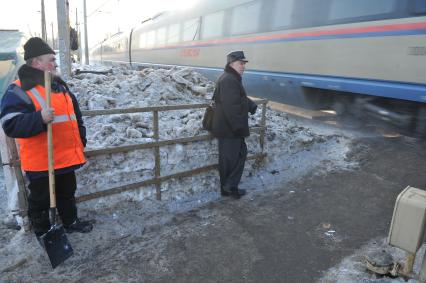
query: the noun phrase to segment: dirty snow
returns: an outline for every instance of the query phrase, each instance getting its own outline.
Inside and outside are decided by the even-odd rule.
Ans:
[[[173,237],[175,231],[166,231],[153,238],[144,237],[146,231],[156,231],[172,219],[177,211],[185,211],[219,199],[219,181],[217,172],[213,171],[189,177],[162,183],[162,202],[155,201],[155,188],[152,186],[79,204],[80,217],[96,220],[94,232],[87,235],[69,235],[76,254],[63,265],[52,271],[44,252],[38,245],[31,233],[2,229],[0,255],[0,282],[57,282],[61,280],[79,281],[88,276],[87,271],[105,268],[118,271],[114,277],[91,276],[91,282],[118,282],[127,279],[131,281],[143,278],[143,274],[126,274],[121,263],[129,259],[127,254],[116,251],[115,244],[125,250],[128,236],[134,240],[138,237],[143,238],[140,249],[152,243],[162,250],[162,237]],[[256,193],[283,187],[287,183],[301,178],[315,168],[317,174],[338,170],[350,170],[358,165],[345,158],[349,150],[350,137],[335,133],[332,128],[320,126],[304,127],[288,115],[268,109],[267,113],[265,145],[266,159],[261,163],[247,161],[240,188],[248,189],[249,197],[255,197]],[[123,108],[183,104],[207,103],[212,95],[214,84],[190,69],[146,69],[139,71],[116,67],[107,75],[84,73],[76,75],[69,81],[70,88],[76,95],[83,110]],[[152,178],[154,165],[153,149],[93,157],[89,159],[87,165],[78,172],[78,196]],[[87,150],[149,142],[153,141],[152,113],[84,117],[88,139]],[[174,145],[161,148],[161,175],[166,175],[217,163],[217,145],[215,140],[205,142],[195,142],[183,145]],[[160,140],[206,134],[201,128],[202,109],[160,112]],[[249,155],[260,153],[259,134],[252,134],[247,140]],[[159,273],[168,273],[166,263],[154,255],[153,270]],[[350,265],[344,263],[330,272],[331,276],[353,270]],[[257,113],[250,117],[250,126],[260,125],[261,112],[260,106]],[[360,271],[356,276],[360,278],[371,278],[369,274]],[[105,255],[105,246],[113,250],[115,254]],[[105,70],[105,67],[91,66],[92,70]],[[104,267],[100,264],[105,261],[111,263]],[[205,222],[213,216],[205,216]],[[7,200],[1,197],[2,205]],[[3,215],[8,213],[0,210]]]

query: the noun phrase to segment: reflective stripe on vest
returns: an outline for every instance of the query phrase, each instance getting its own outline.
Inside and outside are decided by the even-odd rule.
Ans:
[[[44,99],[40,94],[36,88],[35,87],[28,91],[30,92],[34,95],[37,101],[41,107],[42,108],[46,108],[46,103]]]
[[[76,121],[76,117],[75,114],[71,114],[70,116],[66,115],[55,115],[53,120],[52,123],[57,123],[71,121]],[[42,108],[46,108],[46,103],[45,99],[41,96],[39,92],[35,87],[28,91],[31,92],[34,96],[41,107]]]

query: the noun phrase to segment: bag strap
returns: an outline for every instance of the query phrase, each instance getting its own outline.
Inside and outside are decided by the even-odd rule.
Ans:
[[[215,105],[215,100],[217,88],[217,82],[216,84],[213,95],[211,99],[212,101],[211,100],[211,105],[215,106],[213,105]]]

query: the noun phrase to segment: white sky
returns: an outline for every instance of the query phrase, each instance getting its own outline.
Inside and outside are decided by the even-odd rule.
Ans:
[[[87,13],[88,19],[88,31],[89,47],[93,46],[104,39],[109,35],[113,34],[119,31],[125,31],[145,19],[157,13],[166,9],[183,8],[197,0],[90,0],[86,0]],[[1,9],[0,16],[0,29],[18,29],[29,36],[41,36],[41,0],[0,0]],[[57,25],[56,6],[57,0],[45,0],[46,20],[48,39],[50,40],[52,33],[52,22],[56,39]],[[77,11],[78,22],[83,22],[83,0],[69,0],[70,8],[70,22],[72,27],[75,27],[76,17],[76,7]]]

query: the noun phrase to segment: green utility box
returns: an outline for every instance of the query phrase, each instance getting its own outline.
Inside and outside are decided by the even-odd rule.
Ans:
[[[422,244],[423,244],[425,236],[426,208],[426,191],[408,186],[398,195],[394,209],[390,230],[388,238],[388,243],[393,246],[400,248],[410,253],[415,254]]]

